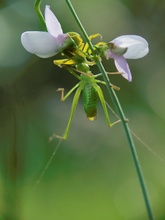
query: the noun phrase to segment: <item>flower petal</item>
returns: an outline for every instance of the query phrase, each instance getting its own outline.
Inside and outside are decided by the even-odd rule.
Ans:
[[[63,32],[60,24],[53,12],[50,10],[50,6],[46,5],[45,10],[45,21],[47,28],[47,29],[49,33],[50,34],[56,38],[57,37],[59,36],[57,35],[63,34]]]
[[[115,61],[115,65],[117,69],[122,75],[122,76],[128,80],[128,81],[132,81],[132,77],[129,66],[127,62],[124,57],[125,56],[118,56],[114,54],[111,56],[114,60]]]
[[[27,31],[29,32],[24,32],[21,36],[21,40],[22,44],[27,51],[33,54],[36,54],[38,57],[45,58],[51,57],[58,53],[61,48],[62,45],[53,37],[47,32],[33,31]]]
[[[126,47],[128,48],[125,54],[124,55],[125,58],[132,59],[136,59],[144,57],[149,51],[148,44],[148,42],[143,38],[139,36],[135,35],[125,35],[118,37],[111,41],[112,42],[116,45],[120,47]]]

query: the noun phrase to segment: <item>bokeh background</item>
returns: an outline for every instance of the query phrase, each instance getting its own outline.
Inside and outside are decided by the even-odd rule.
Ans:
[[[68,139],[62,142],[49,167],[45,168],[59,141],[47,142],[52,133],[63,134],[68,121],[73,94],[64,102],[60,102],[60,94],[55,90],[63,86],[67,92],[78,81],[67,72],[53,65],[53,58],[47,59],[41,59],[25,51],[20,42],[21,33],[28,30],[42,30],[33,7],[34,0],[0,0],[0,7],[0,220],[71,220],[75,219],[84,220],[148,220],[147,214],[137,176],[121,122],[112,128],[108,128],[101,105],[98,102],[98,113],[97,120],[93,122],[87,121],[83,109],[83,104],[81,98],[77,108],[71,126]],[[109,41],[118,36],[125,34],[136,34],[144,37],[149,42],[150,53],[141,60],[129,60],[134,82],[130,83],[120,76],[111,76],[112,83],[122,88],[117,94],[132,129],[149,147],[145,146],[141,141],[135,139],[136,146],[150,197],[155,219],[160,220],[165,219],[165,130],[165,103],[164,99],[165,91],[165,10],[165,0],[85,0],[81,1],[71,0],[89,35],[100,32],[104,41]],[[64,0],[42,0],[42,11],[45,5],[49,4],[61,23],[64,32],[75,31],[81,33],[70,12]],[[112,60],[104,63],[107,71],[116,71]],[[107,95],[106,88],[102,87],[107,101],[113,107]],[[112,121],[117,120],[110,111]],[[99,70],[95,69],[95,74]]]

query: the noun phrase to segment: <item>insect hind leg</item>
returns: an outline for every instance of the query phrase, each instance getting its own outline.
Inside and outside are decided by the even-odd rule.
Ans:
[[[121,121],[119,120],[115,122],[111,123],[107,108],[105,99],[104,98],[103,92],[102,91],[100,87],[96,84],[95,83],[94,87],[97,92],[101,102],[105,115],[107,122],[109,127],[111,127],[117,123]]]
[[[69,119],[68,123],[63,136],[57,135],[58,134],[53,134],[49,139],[49,141],[51,141],[55,138],[57,138],[65,140],[67,139],[71,123],[73,116],[74,113],[79,99],[82,89],[80,86],[76,91],[74,96],[71,108]]]

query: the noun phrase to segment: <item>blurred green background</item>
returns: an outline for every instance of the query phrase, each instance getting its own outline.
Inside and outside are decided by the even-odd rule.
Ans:
[[[25,51],[20,42],[21,33],[28,30],[42,30],[33,7],[34,0],[0,0],[0,169],[0,220],[71,220],[75,219],[82,220],[143,220],[148,219],[141,191],[126,138],[121,122],[112,128],[108,128],[102,108],[99,102],[97,121],[91,122],[86,120],[81,99],[78,105],[71,126],[68,139],[62,142],[52,162],[39,183],[38,181],[59,140],[49,143],[48,138],[54,133],[63,134],[68,121],[73,95],[68,98],[63,104],[60,100],[60,94],[55,90],[60,87],[64,87],[67,91],[75,85],[77,80],[67,72],[53,65],[53,58],[47,59],[41,59]],[[165,134],[165,103],[164,99],[165,87],[165,4],[165,0],[85,0],[81,1],[71,0],[89,35],[100,32],[104,41],[109,41],[120,35],[129,34],[134,34],[142,36],[149,42],[150,53],[142,59],[128,61],[133,75],[133,82],[130,83],[120,76],[111,76],[112,83],[122,88],[117,94],[133,131],[153,149],[149,150],[135,138],[135,142],[149,192],[155,219],[160,220],[165,220]],[[43,0],[41,7],[44,11],[45,4],[49,4],[61,23],[64,32],[75,31],[81,34],[64,0]],[[112,59],[104,64],[107,71],[116,71]],[[106,88],[103,87],[104,95],[111,106],[112,102],[108,98]],[[112,121],[117,120],[110,111]]]

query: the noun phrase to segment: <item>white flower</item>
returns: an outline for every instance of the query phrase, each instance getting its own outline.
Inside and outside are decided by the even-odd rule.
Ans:
[[[144,57],[149,51],[148,44],[148,42],[143,38],[139,36],[135,35],[124,35],[116,38],[109,43],[109,48],[110,48],[106,53],[106,54],[108,58],[112,58],[114,59],[117,70],[121,73],[123,77],[127,79],[128,81],[132,81],[132,76],[130,71],[129,66],[126,60],[127,59],[136,59]]]
[[[29,52],[38,56],[38,57],[45,58],[51,57],[55,55],[59,52],[61,51],[71,43],[70,39],[68,35],[63,33],[61,26],[56,17],[50,9],[50,6],[46,5],[45,10],[45,21],[47,29],[48,32],[40,31],[30,31],[24,32],[21,36],[21,42],[25,49]]]

